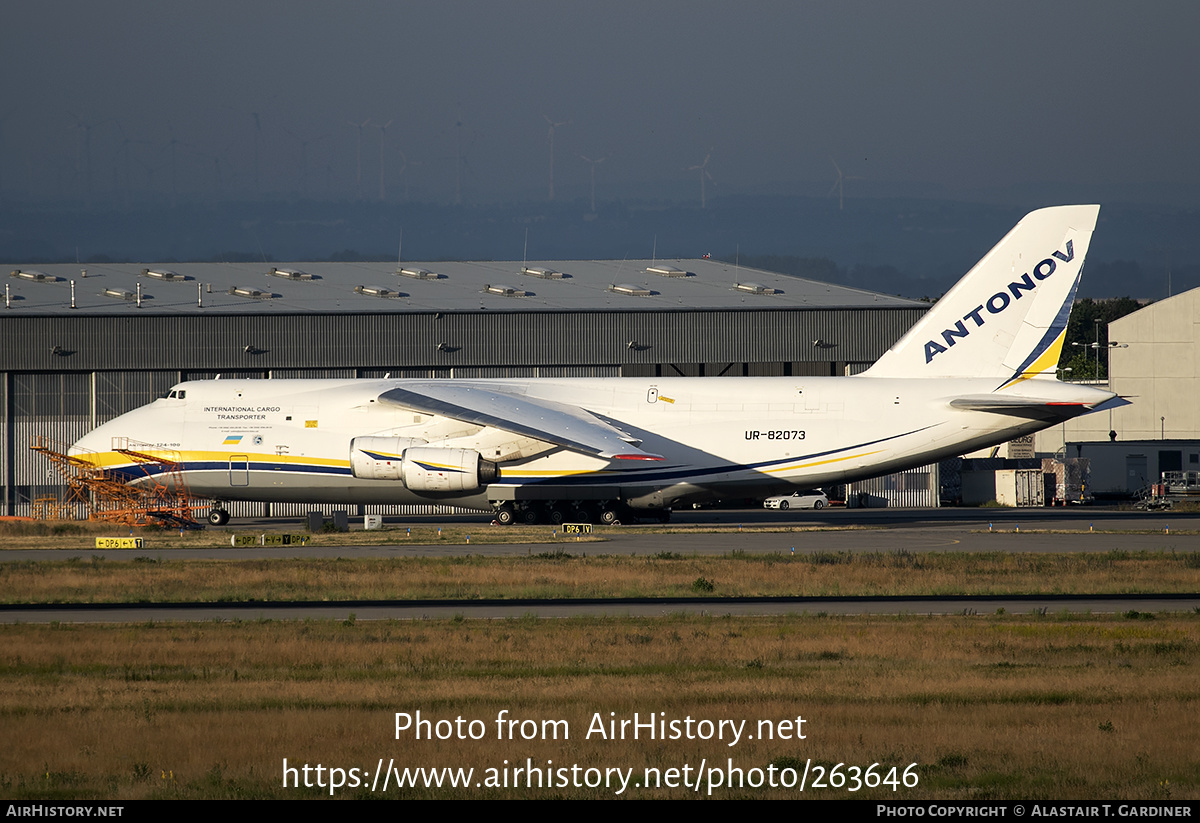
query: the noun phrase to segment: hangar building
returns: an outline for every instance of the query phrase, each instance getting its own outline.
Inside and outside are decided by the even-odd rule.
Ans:
[[[178,381],[220,376],[241,378],[599,376],[840,375],[858,372],[873,362],[923,314],[929,304],[702,259],[689,260],[385,263],[6,265],[4,313],[0,328],[0,402],[5,426],[0,443],[2,514],[27,515],[38,498],[55,498],[64,491],[46,459],[28,448],[37,435],[66,446],[91,429],[162,394]],[[270,513],[279,516],[300,516],[309,506],[275,504]],[[233,515],[262,514],[262,504],[233,504]],[[417,512],[413,507],[368,507],[371,513]]]
[[[1037,452],[1047,454],[1062,452],[1068,457],[1086,457],[1092,461],[1092,488],[1098,493],[1129,494],[1157,481],[1164,471],[1200,471],[1200,289],[1194,289],[1150,305],[1109,324],[1107,337],[1112,347],[1098,354],[1108,358],[1109,390],[1131,401],[1130,405],[1076,419],[1037,434]]]

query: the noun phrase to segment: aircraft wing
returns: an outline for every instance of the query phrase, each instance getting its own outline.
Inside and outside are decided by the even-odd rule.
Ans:
[[[639,440],[577,406],[499,390],[482,384],[467,384],[450,381],[406,382],[405,387],[390,389],[379,396],[378,401],[479,425],[489,426],[554,444],[577,452],[609,459],[662,460],[662,456],[638,449]]]

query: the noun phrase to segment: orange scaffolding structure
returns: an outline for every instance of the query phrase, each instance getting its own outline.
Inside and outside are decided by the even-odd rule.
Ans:
[[[66,482],[69,494],[58,511],[77,503],[86,507],[89,519],[131,525],[157,524],[191,528],[199,527],[193,515],[201,506],[194,503],[187,489],[179,452],[160,449],[125,438],[113,438],[112,451],[127,455],[142,472],[139,477],[99,467],[89,452],[78,450],[71,455],[67,445],[38,434],[29,447],[48,458]],[[50,507],[40,506],[42,512]]]

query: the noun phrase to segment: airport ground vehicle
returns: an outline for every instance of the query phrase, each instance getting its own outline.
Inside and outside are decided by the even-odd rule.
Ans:
[[[785,510],[793,508],[804,508],[821,509],[828,505],[828,498],[821,490],[804,490],[794,492],[789,495],[769,497],[763,503],[764,508]]]

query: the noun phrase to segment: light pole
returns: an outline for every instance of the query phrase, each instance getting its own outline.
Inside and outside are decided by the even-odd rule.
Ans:
[[[1091,344],[1077,342],[1073,342],[1071,345],[1076,347],[1085,348],[1085,349],[1089,348],[1093,345]],[[1086,359],[1081,365],[1081,367],[1086,367]],[[1086,375],[1086,368],[1085,373]]]
[[[1111,371],[1111,350],[1115,348],[1128,348],[1128,344],[1120,343],[1115,341],[1109,340],[1104,348],[1110,353],[1106,355],[1106,372]]]

